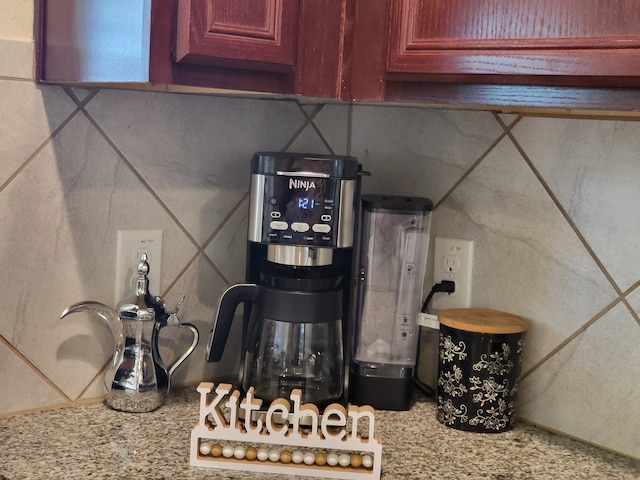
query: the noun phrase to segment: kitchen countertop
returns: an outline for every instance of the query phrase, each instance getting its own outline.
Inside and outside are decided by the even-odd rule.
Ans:
[[[280,475],[247,473],[224,470],[190,467],[189,462],[190,433],[199,418],[199,393],[193,388],[172,391],[164,405],[154,412],[140,414],[124,413],[111,410],[102,402],[0,419],[0,480],[53,478],[132,479],[144,478],[163,479],[280,479],[309,478]],[[383,446],[382,479],[594,479],[599,478],[636,480],[640,478],[640,461],[621,456],[518,422],[512,431],[494,434],[469,433],[452,429],[439,424],[435,418],[435,403],[425,397],[417,396],[409,412],[380,411],[375,414],[377,434],[381,437]]]

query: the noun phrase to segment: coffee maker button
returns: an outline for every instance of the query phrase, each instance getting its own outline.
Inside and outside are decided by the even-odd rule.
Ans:
[[[308,224],[306,223],[299,222],[295,222],[291,224],[291,227],[294,232],[307,232],[310,228]]]
[[[288,225],[286,222],[280,221],[272,221],[270,224],[270,228],[273,230],[286,230],[288,229]]]
[[[277,219],[281,217],[281,213],[277,211],[272,211],[270,214],[271,218]]]
[[[331,230],[331,226],[327,224],[314,224],[312,228],[313,231],[319,233],[329,233]]]
[[[323,214],[325,215],[321,215],[321,221],[326,222],[330,222],[332,218],[332,216],[327,214]]]

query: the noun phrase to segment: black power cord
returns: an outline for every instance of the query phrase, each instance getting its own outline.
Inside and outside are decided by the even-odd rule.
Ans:
[[[421,313],[429,313],[429,305],[435,293],[443,292],[450,294],[455,292],[455,282],[453,281],[443,280],[441,283],[434,284],[430,292],[426,298],[421,309]],[[413,380],[415,387],[425,395],[431,398],[435,398],[436,393],[433,388],[419,380],[415,373]],[[418,335],[418,345],[421,343],[422,329],[420,329]],[[417,363],[419,364],[420,351],[418,346]]]
[[[430,292],[426,298],[421,309],[421,313],[429,313],[429,305],[434,294],[440,292],[444,292],[450,294],[455,292],[455,282],[448,280],[444,280],[439,283],[434,284]]]

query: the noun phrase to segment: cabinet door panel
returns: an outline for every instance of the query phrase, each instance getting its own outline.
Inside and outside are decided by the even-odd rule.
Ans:
[[[387,68],[390,73],[467,74],[610,76],[627,76],[640,74],[640,9],[636,0],[539,0],[534,2],[526,0],[391,0],[390,42]]]
[[[293,72],[296,48],[296,30],[298,2],[293,0],[181,0],[178,2],[176,48],[176,62],[220,66],[234,68],[280,72]]]

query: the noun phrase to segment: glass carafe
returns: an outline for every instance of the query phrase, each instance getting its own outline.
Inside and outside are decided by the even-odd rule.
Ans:
[[[294,323],[264,318],[256,326],[255,332],[245,354],[243,386],[245,390],[253,386],[258,397],[268,402],[281,397],[288,398],[292,389],[299,388],[303,391],[302,401],[316,404],[321,408],[332,401],[338,400],[342,393],[342,375],[343,363],[342,340],[342,320],[317,323]]]
[[[215,325],[208,347],[208,361],[217,361],[221,358],[237,305],[242,302],[250,302],[251,313],[248,327],[243,340],[244,364],[242,375],[242,386],[245,391],[254,386],[255,395],[267,404],[277,398],[288,398],[293,389],[301,389],[303,401],[314,403],[320,408],[340,398],[343,390],[344,372],[342,322],[343,291],[339,289],[318,291],[292,291],[251,284],[239,284],[231,287],[222,296]]]

